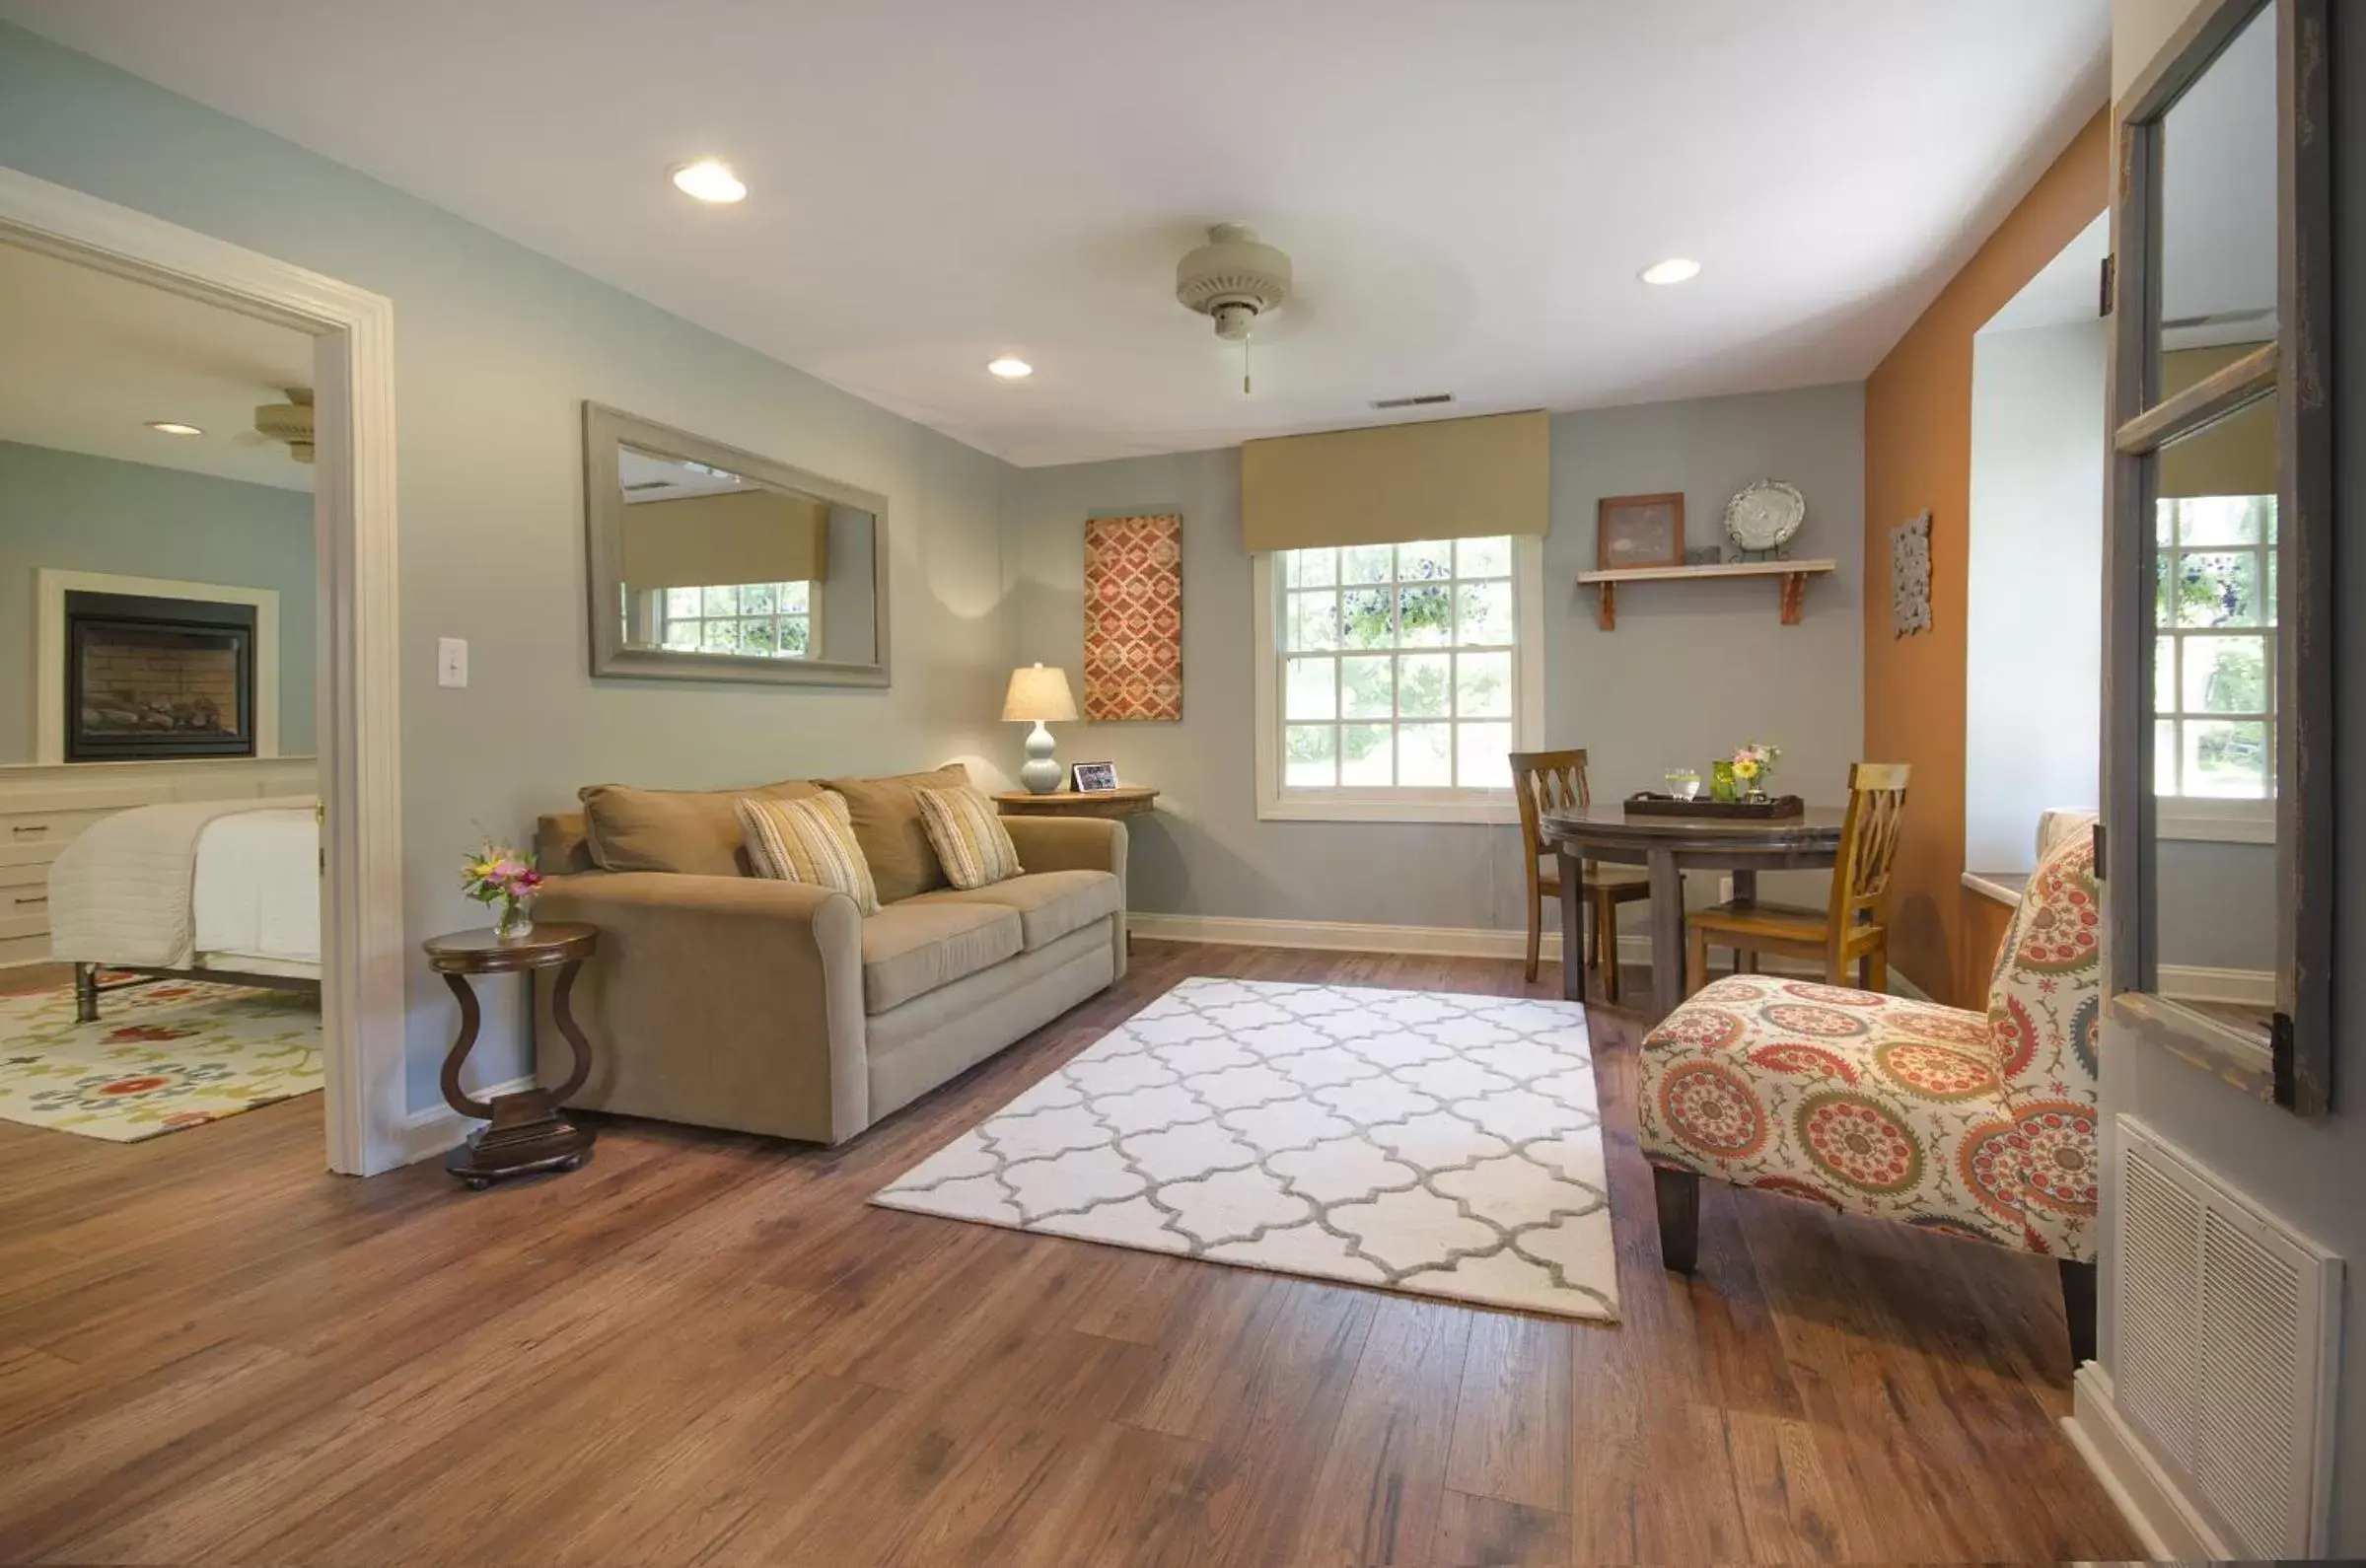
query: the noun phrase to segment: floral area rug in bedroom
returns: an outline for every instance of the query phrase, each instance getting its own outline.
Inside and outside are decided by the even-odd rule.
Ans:
[[[98,1024],[77,1024],[71,987],[0,997],[0,1119],[120,1143],[141,1141],[322,1089],[321,1025],[318,1001],[305,995],[207,983],[167,981],[106,995]]]

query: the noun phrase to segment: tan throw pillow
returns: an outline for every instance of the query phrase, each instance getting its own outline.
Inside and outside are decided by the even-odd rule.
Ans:
[[[827,792],[794,801],[752,796],[738,801],[735,808],[752,864],[759,877],[822,887],[849,894],[866,917],[880,906],[872,874],[851,829],[844,800]]]
[[[790,800],[818,796],[820,787],[803,779],[731,790],[713,791],[659,791],[619,785],[598,785],[579,790],[591,857],[601,869],[611,872],[659,872],[732,877],[751,874],[742,857],[743,832],[735,813],[735,802],[746,797]]]
[[[820,781],[828,789],[845,797],[853,829],[870,866],[882,903],[894,903],[949,884],[926,835],[914,792],[916,787],[949,788],[968,784],[966,768],[955,763],[935,771],[871,779],[848,778]]]
[[[967,785],[948,788],[915,787],[915,794],[927,835],[941,866],[953,888],[967,891],[1025,874],[1014,845],[990,799]]]

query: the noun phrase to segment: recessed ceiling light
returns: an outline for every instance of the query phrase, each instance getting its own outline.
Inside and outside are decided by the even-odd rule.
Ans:
[[[201,428],[187,423],[176,421],[150,421],[148,427],[157,432],[173,436],[192,437],[202,435]]]
[[[1011,356],[1003,356],[989,362],[986,368],[990,374],[1005,380],[1023,379],[1033,374],[1033,367],[1027,361]]]
[[[1702,270],[1699,262],[1687,258],[1674,257],[1656,263],[1642,270],[1639,275],[1642,281],[1655,285],[1673,285],[1690,280]]]
[[[747,196],[747,186],[736,175],[729,165],[720,160],[710,158],[683,165],[672,171],[671,178],[678,188],[696,199],[715,204],[736,203]]]

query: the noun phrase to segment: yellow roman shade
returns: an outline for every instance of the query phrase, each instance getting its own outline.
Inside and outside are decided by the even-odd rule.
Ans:
[[[2279,489],[2277,407],[2272,396],[2254,403],[2232,415],[2162,448],[2159,457],[2159,496],[2164,497],[2275,495]],[[2161,355],[2161,389],[2163,397],[2182,392],[2261,346],[2256,342],[2171,351]]]
[[[753,488],[720,493],[642,502],[625,506],[621,534],[621,577],[632,590],[822,580],[825,575],[828,505],[821,501]]]
[[[1549,418],[1536,411],[1249,441],[1242,448],[1242,512],[1244,547],[1251,552],[1504,535],[1544,535],[1549,524]]]

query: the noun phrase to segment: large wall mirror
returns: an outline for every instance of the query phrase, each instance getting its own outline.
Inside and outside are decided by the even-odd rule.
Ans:
[[[788,683],[888,685],[886,504],[883,497],[600,405],[585,404],[591,648],[595,676]]]
[[[2330,192],[2325,0],[2203,0],[2173,46],[2122,103],[2115,245],[2106,751],[2112,1021],[2262,1099],[2314,1115],[2330,1106],[2331,649],[2330,621]]]

